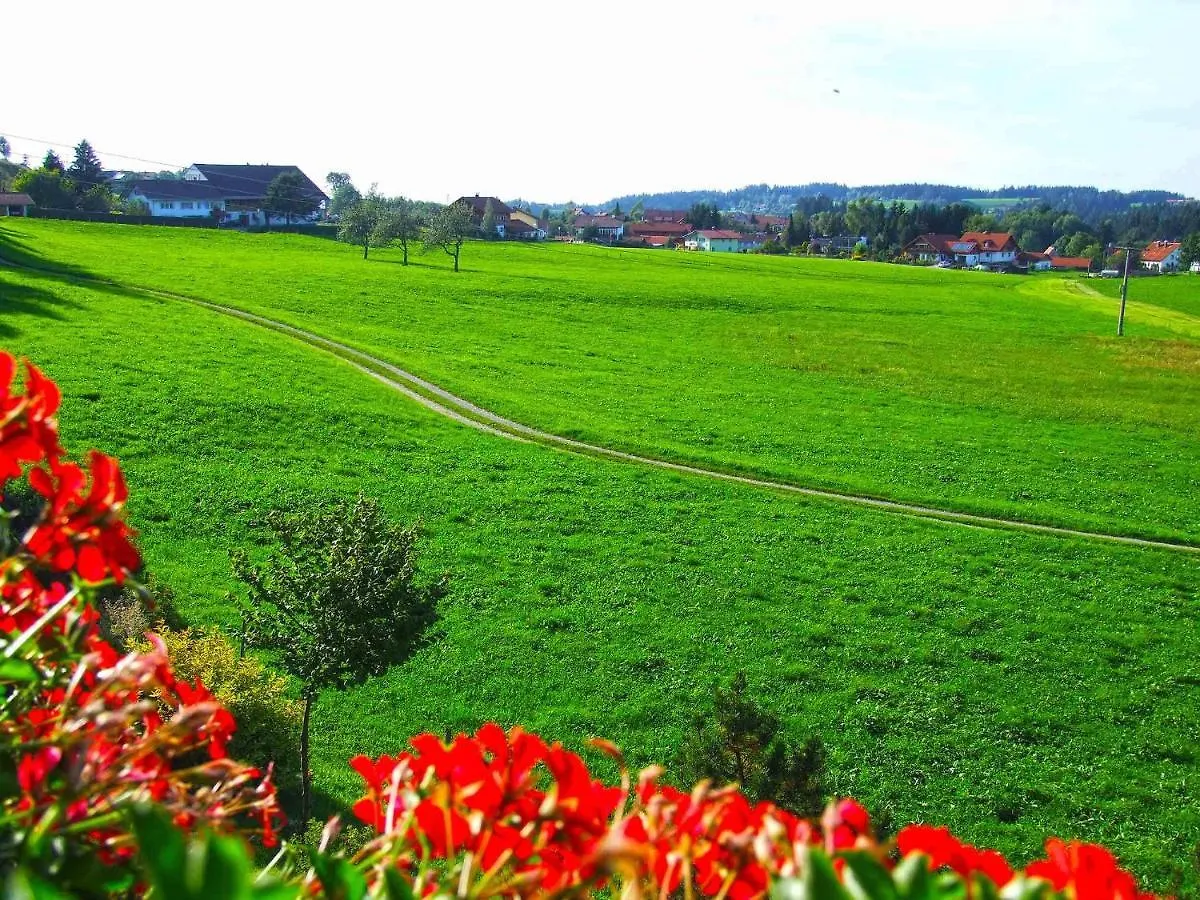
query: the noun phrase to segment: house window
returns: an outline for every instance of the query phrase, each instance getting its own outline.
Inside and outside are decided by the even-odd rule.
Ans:
[[[165,202],[160,202],[160,209],[174,209],[174,202],[167,202],[163,201]]]
[[[184,201],[180,204],[182,209],[193,209],[193,203],[189,201]]]

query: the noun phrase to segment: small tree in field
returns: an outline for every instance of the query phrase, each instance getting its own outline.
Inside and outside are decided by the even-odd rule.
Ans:
[[[819,816],[824,806],[824,778],[825,750],[819,738],[813,736],[800,748],[786,742],[778,717],[761,708],[749,695],[745,673],[737,673],[727,691],[717,687],[714,693],[714,708],[711,713],[696,715],[691,733],[685,736],[676,760],[677,775],[684,785],[706,778],[718,785],[737,782],[750,800],[774,802],[803,816]]]
[[[464,204],[456,203],[442,208],[434,214],[423,231],[423,248],[426,252],[434,248],[440,248],[454,260],[454,272],[459,272],[459,260],[462,246],[472,231],[471,213],[469,207]]]
[[[287,171],[279,174],[269,185],[266,192],[264,207],[268,220],[272,214],[282,215],[290,226],[293,217],[306,217],[317,209],[318,201],[308,192],[304,177],[297,171]]]
[[[408,266],[410,243],[418,239],[424,219],[414,203],[407,198],[399,197],[389,203],[382,218],[379,236],[387,239],[383,242],[398,245],[402,250],[402,265]]]
[[[368,194],[350,205],[341,215],[338,230],[339,240],[361,246],[363,250],[363,258],[367,259],[370,246],[378,247],[387,243],[386,239],[381,242],[382,235],[381,224],[386,212],[383,199],[372,186]]]
[[[400,528],[387,520],[377,503],[360,496],[353,504],[338,502],[331,507],[294,515],[273,510],[266,519],[279,544],[262,566],[253,565],[243,552],[233,555],[234,575],[248,587],[248,598],[241,601],[245,644],[277,653],[279,665],[301,683],[303,706],[300,745],[302,783],[301,818],[306,823],[311,809],[310,728],[312,706],[323,689],[343,690],[406,660],[421,644],[436,615],[436,602],[445,592],[445,579],[426,585],[417,583],[414,568],[417,528]]]

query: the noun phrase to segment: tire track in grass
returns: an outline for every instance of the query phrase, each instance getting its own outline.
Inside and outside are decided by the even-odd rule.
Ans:
[[[367,375],[430,410],[460,424],[501,438],[539,445],[594,458],[602,458],[820,500],[857,506],[964,527],[1019,531],[1200,554],[1199,545],[1070,528],[971,513],[856,494],[833,491],[654,458],[589,443],[546,432],[496,414],[417,375],[353,347],[291,325],[241,309],[174,293],[20,265],[0,259],[11,267],[51,275],[72,281],[116,287],[154,298],[187,303],[280,333],[333,355]]]

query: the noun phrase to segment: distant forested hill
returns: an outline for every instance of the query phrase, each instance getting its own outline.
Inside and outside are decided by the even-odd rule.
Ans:
[[[792,186],[753,185],[729,191],[682,191],[620,196],[603,205],[610,209],[615,203],[627,211],[640,200],[645,207],[679,209],[688,209],[696,203],[713,203],[721,210],[786,214],[795,207],[800,198],[822,195],[837,203],[868,197],[887,202],[896,200],[943,205],[966,200],[983,209],[1005,209],[1041,203],[1073,213],[1088,221],[1125,212],[1134,207],[1184,198],[1182,194],[1167,191],[1147,190],[1127,192],[1102,190],[1085,186],[1011,186],[990,190],[938,184],[905,184],[850,186],[833,183],[812,183]]]

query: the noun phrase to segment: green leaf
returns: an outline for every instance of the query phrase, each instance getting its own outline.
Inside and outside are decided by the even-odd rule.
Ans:
[[[1051,885],[1046,881],[1041,879],[1018,876],[1000,891],[1000,897],[1004,900],[1041,900],[1052,896]]]
[[[187,849],[183,835],[174,825],[166,813],[154,807],[137,807],[131,813],[132,827],[139,851],[139,859],[151,887],[163,898],[183,898],[191,896],[185,877],[185,862]]]
[[[62,893],[55,887],[24,870],[18,870],[9,877],[5,885],[4,896],[13,900],[69,900],[69,895]]]
[[[803,875],[798,879],[781,880],[772,888],[771,897],[775,900],[852,900],[851,896],[840,883],[828,856],[822,850],[806,848],[802,852]]]
[[[195,893],[189,895],[197,898],[216,897],[234,899],[248,897],[252,878],[250,863],[245,845],[236,838],[207,834],[193,841],[188,850],[188,864],[187,881]]]
[[[386,900],[414,900],[412,889],[408,881],[396,870],[392,868],[385,868],[384,873],[384,884]]]
[[[892,874],[893,883],[899,890],[900,896],[906,900],[925,900],[933,895],[934,884],[928,867],[929,858],[923,854],[915,853],[906,857],[897,865]]]
[[[315,851],[310,851],[310,856],[314,870],[328,900],[360,900],[366,894],[366,882],[364,876],[345,860],[339,857],[328,856]]]
[[[21,682],[25,683],[39,680],[40,674],[34,665],[28,661],[20,658],[7,658],[0,661],[0,682]]]
[[[898,900],[899,895],[890,873],[873,855],[863,851],[853,851],[841,854],[840,858],[844,860],[848,871],[844,886],[850,894],[859,900]]]

